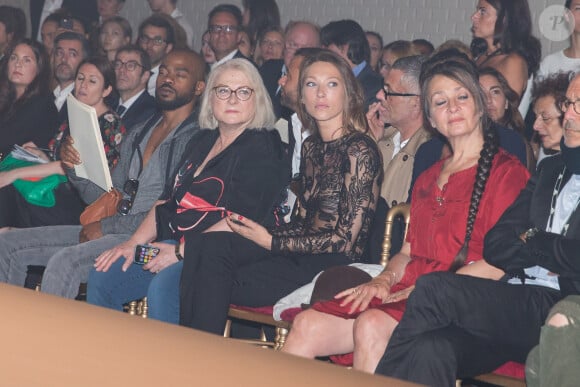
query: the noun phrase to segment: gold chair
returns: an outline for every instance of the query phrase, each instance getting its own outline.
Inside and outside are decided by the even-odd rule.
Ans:
[[[231,319],[253,322],[261,325],[274,327],[276,334],[273,342],[268,342],[263,329],[261,331],[260,338],[255,340],[245,340],[254,344],[271,346],[276,350],[280,350],[284,345],[291,326],[291,322],[275,320],[271,314],[255,311],[249,308],[242,307],[231,305],[228,312],[230,319],[226,324],[224,332],[224,337],[230,337]],[[385,227],[380,264],[386,267],[390,254],[390,249],[392,245],[391,239],[393,228],[393,224],[396,218],[401,217],[404,219],[405,225],[404,235],[406,235],[410,218],[410,206],[404,202],[390,209],[387,215],[385,223]]]

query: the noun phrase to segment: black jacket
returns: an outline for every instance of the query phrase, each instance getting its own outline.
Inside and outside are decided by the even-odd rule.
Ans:
[[[122,121],[127,131],[132,130],[135,125],[143,122],[152,116],[156,112],[155,98],[150,95],[145,88],[145,90],[139,97],[130,107],[125,113],[122,118]],[[117,99],[114,108],[116,110],[118,106],[119,99]]]
[[[369,65],[367,64],[358,75],[357,78],[362,88],[364,93],[365,103],[366,109],[371,104],[378,101],[376,97],[377,92],[383,87],[383,79],[381,75],[373,71]]]
[[[565,166],[560,154],[543,160],[538,169],[514,203],[507,209],[498,222],[486,235],[484,243],[484,256],[487,262],[503,270],[507,273],[518,273],[525,268],[539,265],[559,275],[560,288],[563,296],[571,294],[580,294],[580,219],[580,211],[575,211],[571,216],[566,236],[545,231],[550,213],[553,190],[558,176]],[[534,227],[541,230],[525,243],[518,237],[527,230]],[[572,174],[568,172],[564,176],[563,187]]]

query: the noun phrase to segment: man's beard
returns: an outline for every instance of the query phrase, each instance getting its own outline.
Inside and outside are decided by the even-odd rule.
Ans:
[[[175,98],[172,100],[164,100],[160,99],[159,95],[160,94],[156,93],[156,103],[157,107],[164,111],[172,111],[177,109],[191,102],[193,98],[193,95],[181,95],[177,94],[176,90],[166,84],[162,84],[160,89],[164,87],[169,88],[175,93]]]
[[[66,82],[74,80],[74,73],[70,67],[71,66],[61,64],[56,67],[55,76],[56,79],[60,82]],[[60,70],[58,70],[62,68],[66,68],[66,70]]]

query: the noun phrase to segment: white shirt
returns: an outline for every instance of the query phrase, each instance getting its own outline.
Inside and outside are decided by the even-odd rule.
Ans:
[[[145,89],[144,89],[139,92],[133,96],[128,99],[127,101],[123,102],[122,98],[119,98],[119,105],[117,106],[121,106],[121,105],[125,107],[125,110],[121,116],[122,118],[134,103],[145,91]]]
[[[159,69],[160,65],[155,66],[157,67],[152,68],[150,72],[151,74],[147,84],[147,88],[148,92],[151,96],[155,97],[156,85],[156,81],[159,74]]]
[[[73,91],[74,87],[74,82],[71,82],[68,86],[63,89],[61,89],[60,85],[55,88],[53,92],[55,98],[54,102],[57,109],[59,111],[61,110],[69,94]]]
[[[63,0],[45,0],[42,12],[41,13],[37,37],[36,37],[39,42],[42,42],[41,32],[41,28],[44,21],[48,16],[56,11],[62,7]]]
[[[302,130],[302,124],[297,115],[297,113],[293,113],[291,117],[293,136],[294,134],[295,143],[292,156],[292,177],[300,172],[301,150],[302,144],[307,137],[311,134],[308,130]]]
[[[408,142],[409,142],[410,138],[407,139],[401,142],[401,136],[400,132],[398,132],[392,137],[393,145],[394,145],[393,152],[391,160],[399,153],[401,149],[405,147]]]
[[[182,12],[176,7],[170,16],[182,27],[186,35],[186,42],[190,47],[194,47],[194,39],[193,28],[185,18]]]
[[[216,62],[211,65],[211,69],[212,69],[221,64],[231,59],[235,56],[238,51],[237,48],[230,53],[224,57],[220,60]]]
[[[576,209],[580,198],[580,175],[572,175],[570,179],[562,189],[557,198],[551,226],[548,224],[546,227],[546,231],[559,234],[563,234],[563,228]],[[525,274],[533,279],[526,278],[525,284],[537,285],[551,288],[556,290],[560,289],[557,275],[550,274],[548,270],[541,266],[538,265],[524,269]],[[521,284],[521,280],[513,278],[508,281],[511,284]]]

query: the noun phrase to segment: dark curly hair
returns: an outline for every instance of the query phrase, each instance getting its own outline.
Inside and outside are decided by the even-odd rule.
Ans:
[[[468,59],[466,55],[454,49],[441,51],[433,56],[423,64],[420,78],[421,88],[421,96],[426,116],[430,116],[428,100],[428,93],[429,85],[435,76],[440,75],[451,79],[465,87],[474,98],[476,112],[480,114],[484,142],[477,165],[475,182],[473,188],[467,218],[465,239],[449,270],[454,272],[463,266],[468,254],[469,243],[480,204],[491,170],[493,160],[499,149],[497,132],[486,113],[485,104],[485,96],[478,82],[478,73],[474,62]]]
[[[564,115],[560,108],[560,104],[566,99],[566,92],[570,82],[575,73],[571,72],[557,72],[535,81],[531,93],[531,105],[534,106],[537,101],[542,97],[551,96],[554,98],[557,109],[562,113],[559,120],[562,126]]]

